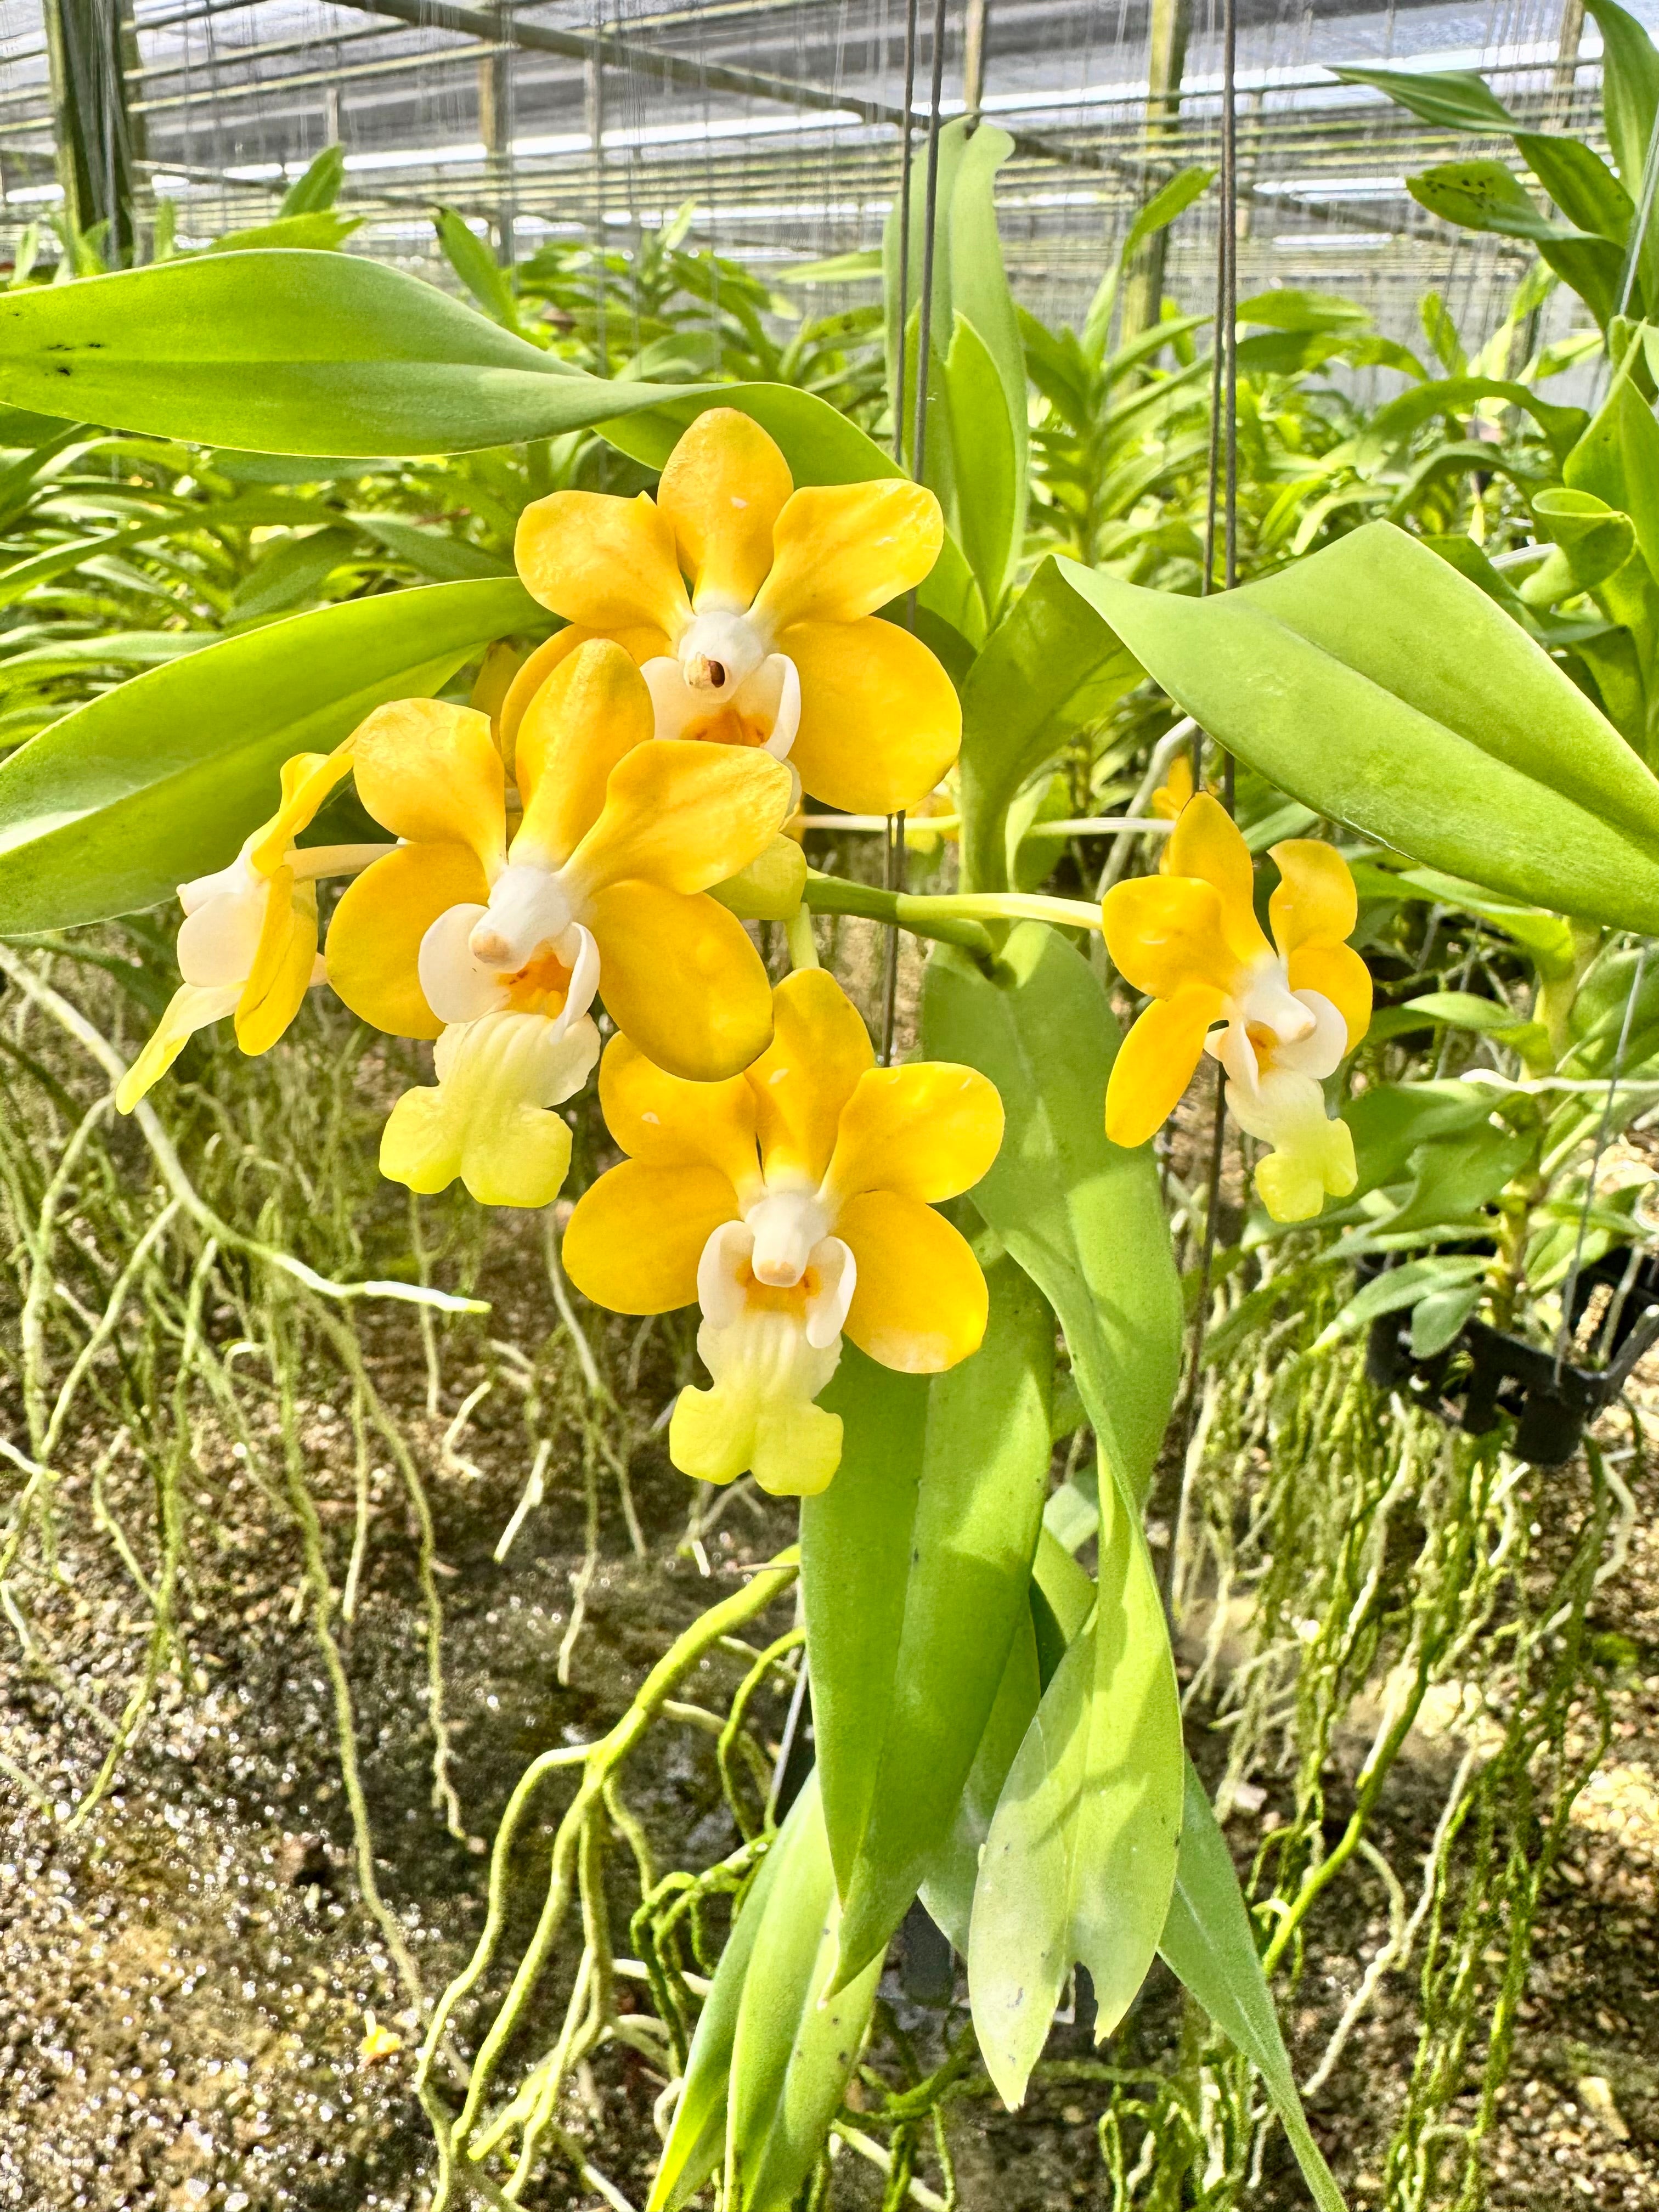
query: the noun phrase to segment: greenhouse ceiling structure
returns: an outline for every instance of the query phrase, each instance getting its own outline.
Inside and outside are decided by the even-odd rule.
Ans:
[[[945,114],[975,110],[1015,137],[999,198],[1016,289],[1040,313],[1076,317],[1147,193],[1179,166],[1216,159],[1221,84],[1218,12],[1206,0],[712,0],[679,7],[608,0],[3,0],[0,164],[5,251],[36,221],[49,258],[66,186],[83,226],[130,204],[141,259],[158,201],[172,199],[184,245],[268,219],[283,189],[325,145],[344,146],[347,205],[366,218],[352,248],[436,272],[433,205],[455,207],[508,258],[550,240],[628,241],[683,216],[690,241],[780,274],[876,246],[899,173],[908,43],[913,111],[925,118],[936,70]],[[1333,71],[1344,66],[1481,70],[1511,107],[1547,128],[1594,130],[1600,42],[1578,0],[1436,0],[1380,9],[1335,0],[1243,0],[1238,19],[1240,285],[1244,293],[1288,284],[1344,294],[1396,329],[1431,286],[1470,325],[1492,324],[1529,256],[1524,243],[1455,233],[1414,204],[1404,181],[1413,170],[1480,144],[1425,124]],[[1166,282],[1179,300],[1201,295],[1214,256],[1213,195],[1172,234]]]

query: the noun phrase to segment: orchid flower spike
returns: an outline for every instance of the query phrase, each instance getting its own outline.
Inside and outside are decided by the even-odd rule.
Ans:
[[[875,611],[919,584],[935,565],[945,536],[939,503],[932,491],[897,476],[865,483],[796,489],[780,447],[748,415],[718,406],[700,415],[682,437],[663,471],[656,500],[562,490],[527,507],[520,520],[514,552],[526,588],[572,625],[536,650],[513,680],[498,720],[508,758],[538,690],[565,656],[597,635],[616,639],[641,666],[653,703],[656,736],[761,749],[791,762],[808,793],[846,811],[888,813],[919,804],[955,761],[961,740],[961,711],[949,676],[926,645]]]
[[[312,984],[323,979],[318,948],[317,877],[362,864],[357,848],[295,848],[295,841],[351,769],[343,748],[331,755],[297,754],[282,765],[279,808],[246,842],[229,866],[178,887],[185,917],[176,945],[183,982],[166,1008],[160,1024],[117,1088],[119,1111],[129,1114],[173,1064],[192,1033],[233,1012],[238,1044],[249,1055],[266,1052],[289,1028]]]
[[[1333,846],[1316,840],[1290,840],[1271,848],[1281,878],[1268,902],[1271,945],[1255,917],[1252,858],[1237,826],[1215,799],[1200,793],[1185,804],[1169,842],[1166,872],[1115,884],[1103,902],[1107,949],[1126,980],[1152,999],[1131,1029],[1111,1070],[1105,1109],[1108,1136],[1126,1147],[1146,1142],[1175,1108],[1206,1049],[1225,1069],[1227,1107],[1242,1127],[1273,1149],[1256,1167],[1256,1185],[1268,1212],[1280,1222],[1311,1218],[1328,1195],[1346,1196],[1356,1185],[1353,1146],[1346,1123],[1328,1116],[1322,1085],[1363,1036],[1371,1018],[1371,982],[1363,959],[1344,941],[1356,926],[1357,896],[1350,870]]]
[[[437,1085],[400,1099],[382,1141],[382,1171],[424,1192],[460,1176],[481,1202],[534,1206],[551,1201],[568,1167],[570,1133],[550,1109],[581,1087],[599,1055],[599,1036],[588,1012],[597,994],[620,1030],[682,1076],[702,1083],[732,1077],[768,1044],[772,1006],[763,965],[738,921],[706,895],[768,848],[792,799],[788,771],[767,754],[653,741],[650,696],[635,666],[615,643],[591,640],[556,670],[520,728],[516,772],[524,814],[509,843],[504,771],[483,713],[424,698],[378,708],[352,740],[358,793],[368,811],[404,842],[361,876],[341,900],[327,939],[328,980],[348,1006],[383,1031],[436,1040]]]
[[[972,1187],[992,1164],[1002,1139],[1003,1113],[995,1088],[976,1070],[940,1062],[878,1068],[862,1019],[827,971],[808,969],[777,986],[773,1043],[741,1078],[716,1085],[691,1085],[660,1071],[623,1039],[606,1048],[599,1094],[608,1127],[629,1158],[599,1178],[578,1202],[564,1238],[564,1265],[574,1283],[593,1301],[622,1313],[653,1314],[698,1301],[703,1313],[697,1344],[714,1387],[682,1391],[670,1426],[670,1455],[684,1474],[722,1484],[749,1470],[774,1494],[815,1494],[828,1484],[841,1461],[842,1421],[813,1402],[836,1370],[843,1332],[870,1358],[904,1373],[937,1373],[977,1349],[988,1315],[985,1280],[968,1242],[933,1206]]]

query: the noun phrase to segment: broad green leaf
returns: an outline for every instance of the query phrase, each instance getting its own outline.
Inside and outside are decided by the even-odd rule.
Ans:
[[[476,234],[462,215],[452,208],[441,205],[434,215],[434,228],[447,260],[487,314],[504,329],[521,336],[517,305],[508,275],[501,268],[486,241]]]
[[[302,252],[219,253],[161,263],[73,284],[0,293],[0,396],[15,404],[134,430],[248,450],[374,456],[460,452],[556,434],[657,404],[661,389],[584,376],[417,278],[362,257]]]
[[[1061,560],[1060,574],[1103,618],[1097,663],[1115,667],[1123,647],[1218,741],[1302,803],[1415,859],[1535,905],[1645,933],[1659,932],[1659,782],[1561,669],[1474,585],[1400,531],[1373,523],[1269,578],[1204,600],[1161,594]]]
[[[1453,130],[1489,136],[1495,130],[1512,129],[1514,119],[1478,73],[1460,71],[1410,71],[1345,67],[1333,70],[1332,74],[1341,82],[1371,86],[1425,121]]]
[[[331,749],[377,704],[437,690],[477,647],[501,635],[545,625],[546,617],[514,580],[442,585],[384,594],[304,613],[209,646],[172,665],[151,670],[69,714],[0,764],[0,931],[58,928],[131,912],[170,896],[177,883],[228,863],[245,835],[272,809],[280,762],[293,751]]]
[[[349,518],[357,529],[379,544],[392,558],[432,582],[448,582],[475,578],[510,577],[514,574],[511,562],[442,530],[416,525],[397,516],[371,512],[353,512]]]
[[[1640,204],[1659,106],[1659,56],[1645,27],[1613,0],[1585,0],[1587,10],[1601,31],[1603,47],[1602,118],[1620,179],[1632,202]]]
[[[1201,166],[1191,166],[1176,173],[1140,207],[1126,235],[1119,258],[1127,264],[1152,236],[1168,228],[1206,191],[1218,172]]]
[[[1600,236],[1622,247],[1626,242],[1635,210],[1631,197],[1598,155],[1580,139],[1554,134],[1516,132],[1515,143],[1536,179],[1571,223],[1580,230]]]
[[[1139,679],[1139,669],[1127,648],[1103,654],[1096,617],[1048,559],[991,635],[963,686],[963,738],[959,769],[964,817],[961,880],[964,890],[997,890],[1008,884],[1005,824],[1007,811],[1018,789],[1082,728],[1101,719]]]
[[[998,606],[1023,528],[1023,519],[1016,513],[1022,471],[1002,383],[994,359],[972,325],[958,316],[947,358],[945,379],[945,416],[956,457],[956,523],[962,546],[987,606]]]
[[[646,2212],[678,2212],[708,2179],[723,2158],[733,2041],[749,1966],[773,1889],[797,1845],[799,1830],[817,1815],[816,1781],[809,1780],[787,1815],[743,1899],[702,2006],[690,2045],[682,2090],[647,2204]]]
[[[989,2074],[1006,2105],[1018,2106],[1047,2037],[1056,2002],[1075,1961],[1091,1972],[1097,2004],[1096,2041],[1109,2036],[1137,1993],[1153,1958],[1168,1914],[1181,1828],[1183,1756],[1178,1692],[1161,1601],[1142,1531],[1111,1485],[1103,1487],[1099,1599],[1093,1621],[1066,1650],[1012,1765],[986,1841],[972,1906],[968,1959],[972,2019]]]
[[[1370,328],[1370,316],[1364,308],[1341,295],[1316,292],[1296,287],[1279,287],[1241,301],[1237,311],[1238,323],[1295,332],[1328,331],[1346,334]]]
[[[1023,517],[1017,509],[1024,474],[996,362],[972,325],[958,316],[946,361],[945,380],[945,415],[955,457],[955,520],[963,549],[988,608],[998,607],[1023,532]]]
[[[1097,1590],[1092,1578],[1045,1527],[1039,1538],[1032,1571],[1033,1583],[1043,1598],[1065,1642],[1069,1644],[1081,1631],[1094,1607]],[[1094,1516],[1097,1530],[1099,1521],[1098,1484],[1091,1469],[1088,1480],[1094,1486]]]
[[[1346,1103],[1341,1111],[1354,1139],[1358,1176],[1357,1195],[1400,1182],[1407,1175],[1413,1154],[1423,1145],[1462,1137],[1489,1124],[1493,1100],[1480,1085],[1455,1080],[1405,1085],[1374,1085]]]
[[[201,651],[216,642],[215,632],[207,629],[194,631],[153,631],[112,632],[15,653],[0,659],[0,691],[10,691],[33,684],[46,678],[106,668],[153,669]]]
[[[1229,1850],[1201,1781],[1189,1761],[1184,1761],[1181,1842],[1169,1912],[1158,1948],[1162,1957],[1218,2028],[1261,2074],[1319,2212],[1345,2212],[1344,2199],[1307,2126],[1290,2062],[1256,1948],[1254,1929]]]
[[[1120,1037],[1102,983],[1085,959],[1048,926],[1027,921],[1012,930],[992,979],[954,948],[940,947],[928,963],[924,987],[923,1037],[927,1056],[975,1065],[997,1085],[1008,1121],[1000,1157],[974,1192],[974,1205],[1047,1297],[1064,1330],[1074,1376],[1111,1473],[1129,1497],[1142,1498],[1162,1443],[1178,1375],[1182,1325],[1179,1292],[1151,1147],[1126,1152],[1104,1136],[1103,1094]]]
[[[1539,208],[1518,178],[1500,161],[1480,160],[1445,163],[1407,179],[1407,188],[1413,198],[1429,211],[1463,228],[1538,240],[1584,236],[1572,226],[1562,224]]]
[[[1562,487],[1540,493],[1533,502],[1533,513],[1539,525],[1567,557],[1577,587],[1589,592],[1607,582],[1625,566],[1636,547],[1635,526],[1629,515],[1590,492]]]
[[[1370,467],[1437,414],[1457,417],[1472,411],[1479,401],[1499,398],[1530,414],[1549,441],[1557,463],[1563,462],[1589,424],[1589,417],[1583,409],[1561,406],[1540,400],[1529,386],[1511,380],[1463,375],[1431,382],[1401,394],[1376,410],[1355,441],[1355,459],[1360,467]]]
[[[204,249],[208,254],[269,250],[336,252],[346,238],[362,227],[364,217],[349,216],[330,209],[281,216],[276,221],[225,234]]]
[[[984,351],[984,365],[969,351],[962,366],[964,375],[971,374],[977,400],[971,412],[989,417],[989,393],[982,390],[983,366],[991,366],[1000,386],[1006,416],[1007,450],[1000,430],[995,446],[964,446],[957,437],[957,497],[964,546],[971,534],[990,539],[987,557],[992,561],[1006,520],[1006,538],[1000,569],[990,568],[979,576],[988,613],[994,612],[1021,549],[1025,524],[1029,439],[1026,370],[1018,322],[1003,262],[994,200],[995,174],[1013,151],[1012,137],[993,125],[981,123],[969,140],[956,173],[951,203],[948,242],[951,276],[950,319],[938,331],[940,338],[967,323]],[[968,520],[970,503],[997,520],[990,532]],[[946,363],[947,389],[951,386],[957,340],[952,339]],[[950,401],[953,419],[957,410],[954,390]]]
[[[230,620],[239,623],[262,618],[290,610],[313,598],[326,577],[356,550],[358,539],[350,529],[326,527],[306,534],[282,537],[263,552],[260,559],[237,586],[229,608]]]
[[[1334,1249],[1343,1257],[1370,1252],[1408,1249],[1431,1233],[1469,1231],[1491,1226],[1487,1209],[1515,1176],[1535,1164],[1538,1139],[1526,1132],[1498,1133],[1483,1127],[1474,1138],[1431,1144],[1413,1158],[1416,1176],[1395,1212],[1370,1218],[1364,1227],[1351,1230]]]
[[[1410,1339],[1413,1357],[1426,1359],[1436,1356],[1455,1340],[1481,1301],[1484,1291],[1479,1284],[1433,1291],[1413,1305]]]
[[[733,2033],[726,2133],[726,2200],[738,2212],[787,2212],[821,2153],[866,2033],[883,1964],[880,1954],[847,1989],[830,1994],[837,1948],[839,1904],[817,1788],[810,1781],[799,1801],[805,1813],[773,1847],[782,1857],[753,1939]]]
[[[1436,1024],[1480,1033],[1499,1035],[1514,1030],[1522,1020],[1511,1007],[1466,991],[1448,991],[1426,994],[1407,1002],[1401,1010]]]
[[[1620,376],[1603,404],[1565,463],[1565,484],[1572,490],[1590,495],[1631,517],[1643,556],[1652,576],[1659,580],[1659,422],[1628,376]]]
[[[653,406],[599,426],[606,441],[652,470],[660,470],[689,423],[711,407],[734,408],[759,422],[781,447],[797,484],[842,484],[905,475],[890,454],[839,411],[813,393],[777,384],[752,383],[662,396]],[[961,550],[947,534],[939,558],[918,592],[918,603],[973,642],[983,636],[984,619],[974,580]]]
[[[331,208],[337,199],[345,175],[343,146],[337,143],[325,147],[313,161],[301,176],[289,185],[280,204],[279,215],[286,218]]]
[[[1450,1255],[1428,1258],[1386,1270],[1364,1285],[1325,1328],[1313,1348],[1316,1354],[1328,1350],[1345,1335],[1365,1327],[1379,1316],[1413,1306],[1431,1294],[1477,1282],[1490,1263],[1481,1255]]]
[[[1002,1675],[949,1832],[921,1884],[920,1893],[923,1905],[960,1955],[966,1957],[969,1948],[973,1896],[983,1846],[1010,1769],[1041,1699],[1042,1686],[1030,1603],[1021,1608]],[[1097,1525],[1097,1515],[1089,1515],[1091,1533]]]
[[[837,1984],[849,1980],[883,1952],[949,1830],[996,1693],[1025,1596],[1049,1466],[1048,1409],[1054,1333],[1048,1309],[1022,1270],[1005,1256],[988,1267],[991,1319],[980,1352],[931,1382],[893,1376],[850,1349],[825,1401],[845,1422],[842,1465],[831,1486],[801,1506],[802,1571],[819,1774],[842,1909]],[[921,1396],[920,1435],[912,1401]]]

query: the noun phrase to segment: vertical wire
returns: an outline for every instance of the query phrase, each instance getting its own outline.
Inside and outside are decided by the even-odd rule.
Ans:
[[[1223,79],[1220,178],[1221,226],[1218,240],[1204,567],[1200,590],[1206,596],[1213,587],[1218,507],[1224,489],[1225,512],[1222,520],[1223,588],[1231,590],[1237,580],[1237,0],[1223,0]],[[1166,1613],[1172,1616],[1179,1530],[1184,1520],[1189,1462],[1196,1425],[1212,1273],[1226,1131],[1224,1070],[1217,1062],[1205,1215],[1189,1368],[1182,1421],[1176,1506],[1169,1521],[1161,1582]],[[1204,732],[1195,727],[1193,741],[1194,793],[1203,790]],[[1223,754],[1223,799],[1230,816],[1235,803],[1232,757]]]
[[[1571,1317],[1601,1163],[1610,1133],[1611,1118],[1618,1085],[1621,1077],[1637,1002],[1642,989],[1650,947],[1644,940],[1640,948],[1630,991],[1625,1008],[1577,1224],[1572,1258],[1562,1290],[1562,1314],[1554,1351],[1554,1380],[1559,1383],[1571,1331]]]
[[[932,310],[935,260],[943,71],[947,0],[935,0],[933,22],[929,106],[915,380],[916,393],[911,449],[913,478],[921,483],[926,470],[927,406],[931,380]],[[896,1024],[899,933],[895,923],[887,925],[884,948],[881,1064],[891,1064]],[[884,886],[896,895],[903,891],[905,872],[904,814],[901,811],[887,817]],[[908,321],[908,200],[907,192],[902,234],[906,250],[902,264],[907,281],[901,296],[902,321]],[[916,0],[910,0],[907,25],[907,80],[913,80]],[[902,416],[903,386],[902,381],[895,396],[895,409]],[[914,592],[910,596],[908,623],[914,631],[915,615]],[[909,139],[909,100],[907,96],[905,125],[907,161]],[[902,422],[895,434],[902,438]]]
[[[907,0],[900,174],[897,204],[899,217],[898,312],[893,400],[893,460],[902,465],[909,292],[911,219],[910,199],[913,139],[913,118],[919,0]]]

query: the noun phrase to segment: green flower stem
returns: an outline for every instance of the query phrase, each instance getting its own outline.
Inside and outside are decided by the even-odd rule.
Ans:
[[[809,871],[803,901],[811,912],[850,914],[903,928],[914,934],[960,945],[984,957],[993,957],[997,947],[983,924],[1033,919],[1062,927],[1100,930],[1100,908],[1091,902],[1013,892],[911,896]]]

